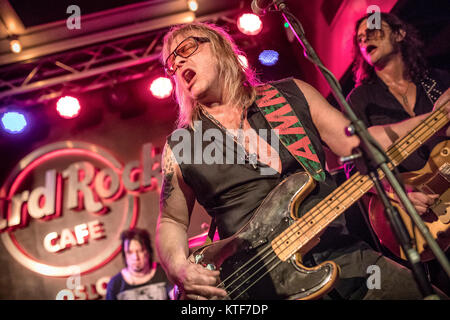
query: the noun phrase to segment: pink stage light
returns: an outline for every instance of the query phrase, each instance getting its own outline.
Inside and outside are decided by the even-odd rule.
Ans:
[[[61,98],[57,101],[57,106],[56,108],[60,116],[64,118],[69,119],[77,117],[79,114],[81,107],[79,102],[78,99],[70,96],[66,96]]]
[[[243,33],[249,35],[254,35],[258,34],[262,30],[263,26],[262,22],[258,16],[254,14],[250,14],[246,13],[247,14],[243,14],[238,18],[238,22],[237,25],[239,30]]]
[[[172,94],[173,86],[171,80],[167,78],[163,77],[159,77],[152,82],[150,88],[151,93],[152,92],[153,96],[159,99],[163,99],[168,97]]]

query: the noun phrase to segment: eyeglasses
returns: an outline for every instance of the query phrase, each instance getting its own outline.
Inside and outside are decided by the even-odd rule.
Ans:
[[[189,57],[196,52],[200,43],[210,42],[210,39],[204,37],[200,37],[190,36],[182,41],[167,58],[164,67],[167,74],[171,76],[176,72],[177,68],[175,61],[177,56],[185,58]]]
[[[360,45],[363,41],[370,40],[380,38],[380,39],[384,38],[385,33],[384,33],[383,29],[379,29],[373,28],[375,29],[366,29],[365,32],[362,33],[358,35],[357,40]]]

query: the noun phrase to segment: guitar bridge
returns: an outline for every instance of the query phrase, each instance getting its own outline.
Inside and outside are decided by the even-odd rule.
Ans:
[[[439,169],[439,173],[443,178],[447,180],[447,182],[450,182],[450,164],[448,163],[444,163]]]
[[[447,190],[447,191],[442,194],[439,198],[430,208],[442,223],[446,224],[450,223],[450,189]]]

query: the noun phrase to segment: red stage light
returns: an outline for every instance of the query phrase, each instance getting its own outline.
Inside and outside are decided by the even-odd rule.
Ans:
[[[75,98],[70,96],[67,96],[60,98],[57,103],[57,107],[56,108],[61,117],[68,119],[73,118],[75,118],[79,114],[81,107],[79,101]]]
[[[249,14],[247,13],[242,15],[238,18],[238,22],[237,25],[240,31],[245,34],[250,35],[255,35],[259,33],[262,30],[263,26],[262,22],[258,16],[254,14]]]
[[[150,90],[155,97],[159,99],[163,99],[168,97],[171,95],[173,87],[170,79],[164,77],[160,77],[156,79],[151,83]]]

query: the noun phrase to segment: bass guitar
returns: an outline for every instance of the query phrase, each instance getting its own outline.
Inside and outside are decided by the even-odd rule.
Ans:
[[[220,282],[217,286],[226,290],[230,299],[311,299],[318,298],[330,291],[338,277],[339,269],[334,261],[326,261],[312,268],[302,265],[301,257],[318,243],[320,235],[328,225],[373,187],[373,182],[368,176],[356,173],[326,197],[304,213],[299,208],[303,202],[307,203],[311,192],[316,189],[316,183],[306,172],[299,172],[288,177],[269,193],[247,223],[231,237],[200,247],[189,256],[190,262],[200,264],[208,268],[220,270]],[[448,123],[447,114],[443,106],[435,111],[407,135],[388,149],[387,154],[391,161],[389,165],[391,169],[399,164],[436,132]],[[384,173],[379,169],[380,179],[384,178]]]

